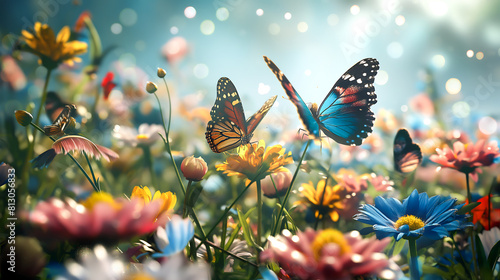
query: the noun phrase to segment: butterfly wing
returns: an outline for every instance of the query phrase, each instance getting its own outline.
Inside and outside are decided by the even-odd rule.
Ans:
[[[234,85],[228,78],[223,77],[219,79],[217,87],[217,97],[214,105],[210,113],[212,120],[208,122],[206,134],[206,139],[212,150],[217,153],[223,152],[237,147],[248,142],[246,131],[247,131],[245,117],[241,101]]]
[[[45,126],[44,129],[45,134],[49,136],[51,135],[55,135],[63,133],[67,126],[71,117],[71,112],[76,109],[76,105],[65,105],[58,117],[54,120],[53,124],[48,126]]]
[[[61,113],[65,106],[66,105],[70,105],[65,103],[64,103],[57,93],[53,92],[54,91],[49,91],[47,94],[47,98],[45,104],[45,110],[48,116],[51,121],[55,121],[57,118]]]
[[[405,129],[400,129],[397,133],[394,142],[394,162],[395,170],[402,173],[408,173],[414,171],[418,166],[422,160],[422,154],[419,145],[413,142],[407,130]]]
[[[300,118],[305,126],[309,132],[311,136],[319,137],[320,128],[317,122],[310,110],[286,77],[280,69],[268,58],[265,55],[264,58],[268,66],[273,72],[281,83],[281,84],[289,98],[296,107]]]
[[[373,122],[375,119],[370,107],[377,102],[373,83],[379,67],[378,60],[371,58],[366,58],[357,63],[345,72],[335,84],[321,104],[317,112],[317,117],[321,130],[329,137],[341,144],[348,145],[360,145],[372,130]]]
[[[246,134],[249,135],[253,134],[253,132],[257,126],[262,120],[273,105],[277,97],[278,96],[273,96],[265,102],[263,106],[261,107],[259,111],[252,115],[246,122]]]

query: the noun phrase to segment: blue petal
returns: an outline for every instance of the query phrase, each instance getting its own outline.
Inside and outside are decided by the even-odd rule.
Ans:
[[[181,251],[186,247],[189,241],[193,238],[194,234],[194,227],[192,223],[189,218],[183,219],[178,215],[174,215],[171,220],[167,223],[165,227],[166,233],[169,243],[168,245],[161,249],[162,253],[156,253],[152,255],[153,257],[168,256],[172,255]]]
[[[418,210],[419,204],[419,195],[417,190],[415,189],[410,195],[410,196],[403,201],[404,212],[409,215],[416,215]]]
[[[379,196],[374,199],[375,203],[375,207],[377,208],[391,220],[394,221],[398,220],[401,215],[393,205],[388,201],[382,197],[380,196]]]
[[[368,204],[365,205],[364,204],[362,208],[359,212],[361,213],[354,216],[354,219],[364,223],[373,225],[378,224],[384,225],[391,226],[394,222],[385,216],[380,210],[373,206]]]

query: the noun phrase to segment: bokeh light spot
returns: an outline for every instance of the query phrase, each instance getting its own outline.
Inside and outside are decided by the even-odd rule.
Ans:
[[[456,94],[460,92],[461,88],[461,81],[455,78],[451,78],[446,82],[445,87],[446,89],[449,94]]]
[[[258,16],[262,16],[264,13],[263,9],[260,9],[260,8],[256,10],[256,15]]]
[[[379,70],[379,71],[376,77],[375,78],[375,83],[379,85],[385,85],[388,81],[388,74],[387,72],[383,70]]]
[[[474,51],[472,50],[468,50],[466,53],[467,57],[472,58],[474,55]]]
[[[137,42],[136,40],[135,46],[136,50],[141,51],[145,50],[146,46],[146,43],[142,40],[138,40]]]
[[[330,26],[336,26],[339,21],[339,17],[335,14],[331,14],[327,17],[327,21]]]
[[[286,20],[290,20],[292,17],[291,13],[287,12],[284,14],[285,21]]]
[[[360,10],[360,7],[357,5],[353,5],[352,7],[351,5],[350,11],[352,15],[356,15],[359,14]]]
[[[479,129],[483,134],[490,135],[494,134],[497,131],[498,125],[495,119],[492,118],[488,116],[487,116],[480,119],[478,125]]]
[[[196,9],[194,7],[190,6],[186,7],[184,11],[184,15],[188,18],[194,18],[196,15]]]
[[[452,107],[452,111],[455,116],[459,118],[466,118],[470,113],[470,108],[469,104],[463,101],[458,101],[460,102],[456,102]]]
[[[271,23],[268,28],[268,32],[272,35],[276,35],[280,33],[280,27],[279,25],[275,23]]]
[[[120,12],[119,19],[122,25],[127,26],[133,26],[137,21],[137,14],[134,9],[126,8]]]
[[[299,24],[298,22],[297,28],[299,32],[303,32],[302,33],[307,31],[308,29],[308,24],[305,22],[300,22]]]
[[[428,4],[428,8],[430,13],[435,16],[437,17],[441,17],[447,14],[448,12],[448,4],[443,1],[429,1]]]
[[[406,105],[402,105],[401,108],[402,113],[403,112],[407,112],[408,110],[408,106]]]
[[[476,53],[476,57],[478,60],[482,60],[484,57],[484,53],[482,52],[478,52]]]
[[[400,26],[404,25],[405,21],[405,17],[401,15],[398,15],[395,19],[395,21],[396,25]]]
[[[310,76],[311,74],[311,70],[310,69],[306,69],[304,73],[306,76]]]
[[[111,32],[114,34],[120,34],[122,31],[122,25],[119,23],[115,23],[111,25]]]
[[[210,35],[214,32],[215,28],[215,27],[214,23],[210,20],[205,20],[201,23],[200,28],[201,32],[205,35]]]
[[[207,65],[201,63],[196,65],[195,65],[193,69],[193,73],[197,79],[203,79],[207,77],[209,73],[209,69]]]
[[[432,65],[437,68],[442,68],[445,64],[445,58],[441,55],[434,55],[431,60]]]
[[[174,35],[176,35],[179,31],[178,27],[174,26],[170,28],[170,33]]]
[[[219,21],[224,21],[228,19],[229,15],[229,10],[227,8],[223,7],[222,7],[216,10],[216,16]]]
[[[387,52],[390,57],[394,58],[398,58],[402,56],[404,51],[403,48],[403,46],[398,42],[391,42],[387,47]]]

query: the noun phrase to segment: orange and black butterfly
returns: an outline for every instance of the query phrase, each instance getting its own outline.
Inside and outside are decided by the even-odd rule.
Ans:
[[[418,166],[422,160],[422,155],[420,147],[418,144],[414,143],[406,129],[400,129],[397,133],[394,142],[394,162],[395,170],[402,173],[409,173],[415,170]]]
[[[73,104],[70,105],[65,105],[58,117],[54,120],[53,124],[44,127],[44,133],[48,136],[63,134],[63,133],[70,123],[71,122],[75,122],[74,118],[70,116],[73,110],[77,111],[76,110],[76,106]]]
[[[62,99],[56,92],[50,91],[49,91],[47,95],[47,98],[45,104],[45,109],[46,113],[50,120],[50,121],[55,122],[55,121],[67,105],[71,106],[72,104],[62,100]],[[77,115],[77,111],[72,109],[71,113],[71,117],[76,117]]]
[[[212,120],[208,122],[206,134],[206,138],[209,145],[213,152],[220,153],[249,143],[257,126],[262,120],[273,105],[278,96],[273,96],[265,102],[261,109],[246,120],[240,98],[234,85],[229,78],[223,77],[219,79],[217,87],[217,97],[215,103],[210,112]]]

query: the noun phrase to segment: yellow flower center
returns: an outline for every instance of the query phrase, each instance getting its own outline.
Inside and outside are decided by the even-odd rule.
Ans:
[[[342,255],[351,251],[351,249],[344,236],[340,231],[333,229],[327,229],[322,231],[317,235],[312,244],[312,250],[316,260],[320,259],[322,251],[325,245],[330,244],[335,244],[339,246],[340,250],[340,254]]]
[[[148,135],[144,134],[139,134],[136,136],[137,140],[145,140],[149,139]]]
[[[117,202],[112,195],[108,193],[102,192],[96,193],[98,192],[93,192],[85,201],[81,202],[82,205],[89,210],[92,210],[96,204],[101,203],[105,203],[109,205],[115,209],[119,209],[122,207],[121,203]]]
[[[407,215],[399,218],[396,222],[394,226],[397,229],[402,226],[404,225],[408,225],[411,231],[421,228],[425,226],[424,222],[419,218],[413,215]]]
[[[154,280],[155,278],[150,275],[143,273],[137,273],[130,275],[125,279],[129,280]]]

